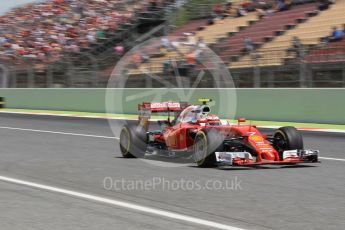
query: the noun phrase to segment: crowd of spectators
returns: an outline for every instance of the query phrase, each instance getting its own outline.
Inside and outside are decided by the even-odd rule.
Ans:
[[[183,34],[183,36],[177,38],[173,37],[162,37],[160,41],[159,48],[160,56],[164,56],[168,58],[162,61],[163,71],[163,75],[176,74],[176,71],[178,71],[180,75],[185,76],[189,74],[197,65],[201,63],[206,59],[205,55],[206,43],[202,37],[196,37],[194,32],[188,32]],[[177,53],[179,57],[182,57],[182,59],[177,58],[177,59],[165,56],[172,52],[176,54]]]
[[[0,59],[12,59],[18,57],[25,57],[39,60],[45,62],[57,60],[65,52],[79,52],[79,50],[105,38],[109,32],[115,32],[120,24],[131,22],[137,9],[143,7],[143,3],[129,4],[121,0],[48,0],[38,3],[32,3],[12,10],[0,17]],[[118,52],[121,52],[121,48],[118,48]]]
[[[238,4],[233,4],[231,0],[230,0],[224,4],[218,3],[214,5],[213,10],[213,18],[222,18],[230,16],[231,17],[239,17],[247,15],[250,12],[257,12],[259,17],[261,17],[273,15],[274,12],[283,11],[290,9],[292,2],[291,0],[245,0]]]
[[[249,10],[248,5],[249,2],[245,1],[241,4],[237,5],[235,5],[230,1],[229,1],[224,4],[218,3],[214,5],[213,10],[213,17],[222,19],[229,16],[230,17],[238,17],[245,16]]]
[[[240,17],[245,15],[250,12],[257,12],[259,18],[271,16],[277,12],[289,10],[293,4],[292,0],[245,0],[235,4],[230,0],[224,3],[217,3],[213,5],[213,12],[207,23],[209,25],[217,23],[222,23],[223,19],[227,17]],[[201,61],[203,48],[201,47],[206,47],[202,37],[196,39],[193,33],[185,33],[187,42],[183,42],[180,44],[186,45],[190,47],[184,58],[185,66],[191,68]],[[160,50],[160,55],[165,56],[171,50],[176,50],[176,42],[169,42],[167,37],[161,39]],[[251,54],[255,50],[255,46],[250,36],[243,39],[244,45],[243,54]],[[287,52],[292,53],[296,53],[299,57],[302,44],[297,37],[295,37],[291,49]],[[163,73],[168,73],[172,66],[173,66],[171,60],[166,60],[162,62],[163,66]]]
[[[343,40],[345,36],[345,24],[343,24],[342,28],[340,27],[335,26],[333,27],[330,35],[321,39],[321,43],[319,47],[322,47],[326,45],[330,42],[337,42]],[[295,54],[295,57],[300,58],[304,58],[306,54],[306,47],[305,47],[297,36],[294,36],[292,40],[292,44],[291,46],[287,51],[287,53],[288,55],[292,53]]]

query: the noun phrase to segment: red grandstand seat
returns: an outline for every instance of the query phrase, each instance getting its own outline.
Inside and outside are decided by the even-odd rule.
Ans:
[[[228,38],[223,41],[215,46],[215,49],[223,59],[224,61],[228,61],[229,57],[235,57],[242,54],[241,53],[244,48],[244,39],[249,38],[252,40],[253,44],[261,44],[270,40],[275,36],[279,35],[289,28],[285,27],[288,25],[294,25],[296,18],[306,18],[306,12],[316,9],[315,3],[295,6],[290,10],[276,13],[272,16],[264,18],[256,23],[248,27]]]

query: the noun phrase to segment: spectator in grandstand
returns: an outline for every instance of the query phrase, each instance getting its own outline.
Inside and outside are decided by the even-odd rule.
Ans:
[[[96,32],[92,30],[88,32],[86,36],[87,39],[89,43],[95,43],[96,41]],[[62,34],[60,35],[64,37],[62,41],[65,41],[66,39],[64,34]]]
[[[183,43],[185,38],[181,37],[176,40],[173,40],[171,43],[171,48],[174,50],[178,49],[178,48],[180,45],[182,41]]]
[[[289,9],[291,4],[291,3],[285,0],[277,0],[277,11],[284,11]]]
[[[168,54],[168,49],[164,47],[161,46],[159,50],[160,52],[160,56],[164,56]]]
[[[162,60],[163,70],[163,75],[165,75],[169,74],[172,70],[171,67],[172,69],[172,62],[169,60],[164,60],[163,62]]]
[[[160,43],[161,48],[169,49],[170,47],[170,42],[168,38],[166,37],[162,37]]]
[[[341,28],[333,27],[333,31],[330,37],[329,36],[329,41],[332,42],[333,42],[341,40],[344,36],[344,32]]]
[[[303,49],[304,47],[300,40],[297,36],[294,36],[292,40],[292,46],[287,50],[287,54],[288,56],[292,54],[295,54],[296,57],[300,57],[300,59],[303,55],[303,51],[305,49]]]
[[[207,23],[208,27],[209,25],[213,25],[214,24],[214,20],[213,16],[211,16],[207,19]]]
[[[143,61],[141,53],[137,52],[133,54],[132,57],[132,61],[133,67],[138,68]]]
[[[218,18],[223,18],[224,16],[224,8],[222,4],[220,3],[218,3],[214,5],[213,12],[215,17]]]
[[[262,2],[260,2],[258,8],[257,6],[256,11],[257,13],[259,18],[262,18],[268,16],[272,16],[273,14],[273,10],[271,6],[266,4]]]
[[[253,2],[249,1],[244,1],[241,3],[241,7],[247,11],[250,11],[251,8],[252,10]]]
[[[197,62],[194,49],[190,49],[189,52],[186,53],[185,60],[186,60],[185,63],[180,66],[179,70],[180,74],[182,69],[183,74],[181,74],[187,76],[191,70],[193,70],[195,67]]]
[[[229,14],[232,12],[233,6],[232,2],[229,0],[228,0],[225,5],[225,9],[224,12],[225,16],[233,16]]]
[[[335,1],[336,0],[319,0],[320,3],[319,4],[318,8],[320,11],[327,10],[329,7],[329,5],[333,4]]]
[[[157,0],[150,0],[148,9],[146,10],[151,11],[157,11],[158,9],[158,4]]]
[[[261,7],[257,7],[256,10],[257,14],[260,19],[264,17],[265,15],[266,17],[266,13],[265,10]]]
[[[235,16],[240,17],[247,15],[247,11],[241,6],[237,8],[237,15]]]
[[[195,33],[191,32],[193,33],[184,33],[185,39],[184,37],[185,41],[183,44],[189,46],[196,46],[197,43],[195,39]]]
[[[251,53],[254,49],[253,43],[252,40],[253,39],[247,38],[244,40],[244,47],[245,45],[244,52],[248,54],[249,53]]]
[[[190,49],[188,53],[187,51],[185,58],[186,60],[186,64],[192,67],[194,67],[196,65],[196,61],[194,49]]]
[[[224,13],[226,17],[237,17],[237,9],[235,7],[231,6],[229,6],[228,8],[227,6],[225,13]]]
[[[202,37],[198,37],[198,38],[195,51],[194,52],[194,56],[195,58],[198,62],[202,62],[203,56],[203,51],[205,50],[206,46],[206,45],[203,38]]]
[[[274,12],[273,8],[271,7],[273,6],[271,6],[267,8],[266,11],[266,15],[269,16],[273,16]]]
[[[232,1],[230,0],[228,0],[225,5],[226,10],[227,9],[230,9],[233,5]]]
[[[123,45],[121,44],[119,44],[114,48],[115,50],[116,55],[121,56],[123,55],[125,50]]]
[[[206,45],[203,37],[198,37],[197,43],[196,44],[197,48],[201,48],[202,49],[206,47]]]

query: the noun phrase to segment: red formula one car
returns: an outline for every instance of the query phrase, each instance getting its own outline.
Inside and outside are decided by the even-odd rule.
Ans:
[[[276,130],[273,135],[262,135],[255,125],[251,125],[243,124],[245,118],[239,118],[237,124],[231,124],[227,121],[220,120],[218,116],[212,113],[207,103],[211,99],[200,99],[201,105],[191,105],[185,102],[158,102],[160,103],[146,102],[138,105],[139,113],[139,122],[135,124],[128,124],[123,127],[120,134],[120,147],[122,154],[125,158],[142,157],[146,155],[161,155],[173,158],[180,157],[193,158],[199,167],[212,167],[220,165],[239,166],[255,166],[267,164],[281,164],[318,163],[318,150],[305,150],[303,147],[303,141],[300,133],[295,127],[282,127]],[[159,128],[155,130],[150,129],[150,119],[152,113],[165,113],[167,119],[157,121]],[[171,116],[175,117],[171,120]]]

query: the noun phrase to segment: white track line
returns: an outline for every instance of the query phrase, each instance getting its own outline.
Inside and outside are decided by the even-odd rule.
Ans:
[[[303,131],[316,132],[333,133],[345,133],[345,130],[331,129],[320,129],[314,128],[310,129],[306,128],[297,128],[298,130]],[[257,126],[258,128],[273,129],[277,129],[281,127],[282,126]]]
[[[340,158],[336,158],[322,157],[317,157],[320,159],[326,160],[341,161],[345,162],[345,159]]]
[[[126,202],[93,195],[79,192],[60,188],[31,182],[17,179],[3,176],[0,176],[0,180],[3,181],[17,184],[34,188],[71,196],[89,200],[108,204],[137,211],[151,214],[177,220],[188,222],[195,224],[201,225],[217,229],[230,230],[243,230],[245,229],[238,228],[231,226],[211,221],[201,219],[189,216],[167,211],[162,210],[148,207]]]
[[[20,128],[12,127],[0,126],[0,129],[7,129],[11,130],[28,131],[32,132],[49,133],[54,134],[71,135],[75,136],[92,137],[97,138],[114,139],[120,139],[117,137],[105,136],[95,135],[87,134],[75,133],[61,132],[45,130],[30,129]]]
[[[109,116],[105,114],[104,116],[100,115],[86,115],[68,114],[56,114],[52,113],[36,112],[38,113],[32,112],[25,112],[5,111],[1,111],[0,109],[0,115],[1,113],[6,114],[15,114],[26,115],[45,116],[57,117],[82,118],[103,119],[114,120],[137,120],[137,118],[119,117]],[[156,119],[150,119],[153,120],[158,120]]]

